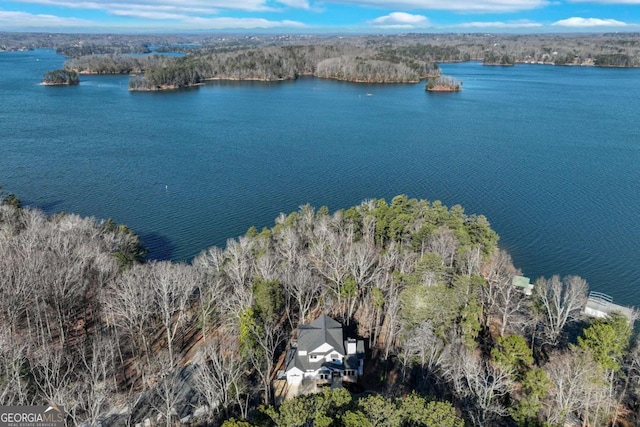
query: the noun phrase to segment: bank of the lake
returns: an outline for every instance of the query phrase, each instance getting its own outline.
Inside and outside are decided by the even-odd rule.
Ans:
[[[407,193],[410,197],[439,199],[449,206],[459,203],[468,211],[485,214],[501,237],[501,244],[513,254],[515,264],[531,277],[554,274],[580,274],[588,280],[592,289],[610,293],[618,303],[640,306],[640,277],[632,262],[640,257],[640,230],[635,226],[640,203],[637,193],[640,176],[640,128],[635,122],[640,106],[639,70],[519,65],[512,67],[484,67],[479,63],[442,64],[442,71],[464,81],[464,90],[454,96],[432,96],[424,92],[424,85],[366,85],[308,78],[282,82],[211,82],[201,88],[163,93],[128,93],[128,76],[83,76],[82,85],[65,88],[39,86],[43,72],[61,67],[64,59],[50,51],[0,53],[0,126],[3,130],[0,152],[0,182],[26,202],[50,212],[66,211],[102,218],[111,217],[141,234],[153,257],[187,260],[209,245],[224,245],[227,238],[242,234],[250,225],[269,226],[278,213],[295,211],[300,204],[327,205],[332,210],[357,204],[363,199]]]

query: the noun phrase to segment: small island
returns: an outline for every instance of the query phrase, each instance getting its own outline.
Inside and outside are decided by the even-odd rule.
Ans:
[[[429,79],[424,89],[429,92],[458,92],[462,90],[462,82],[452,77],[448,76],[441,75],[436,77]]]
[[[58,69],[44,72],[42,85],[78,85],[80,81],[78,73],[72,70]]]

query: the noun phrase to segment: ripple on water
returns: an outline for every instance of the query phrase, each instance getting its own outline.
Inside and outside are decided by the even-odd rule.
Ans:
[[[640,277],[631,260],[640,259],[637,184],[640,180],[640,146],[635,116],[640,109],[640,70],[606,70],[525,66],[494,68],[473,64],[443,64],[443,71],[465,81],[465,90],[453,96],[430,96],[421,85],[366,86],[306,78],[288,84],[215,84],[195,90],[168,94],[131,94],[126,91],[126,77],[84,76],[81,86],[69,90],[38,87],[43,71],[61,66],[63,58],[48,51],[0,55],[0,125],[3,131],[0,153],[0,179],[8,190],[51,211],[65,210],[125,223],[141,235],[153,258],[187,260],[211,245],[223,246],[227,238],[242,234],[251,226],[271,226],[279,212],[292,212],[305,203],[337,209],[346,208],[368,198],[390,197],[399,194],[462,205],[468,213],[485,213],[523,273],[531,277],[576,274],[586,277],[593,289],[609,293],[619,302],[640,305]],[[372,97],[360,96],[370,90]]]

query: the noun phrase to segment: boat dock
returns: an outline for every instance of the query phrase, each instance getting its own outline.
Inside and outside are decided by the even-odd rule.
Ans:
[[[601,318],[607,317],[611,312],[619,312],[629,318],[632,323],[635,319],[633,308],[614,304],[612,298],[607,294],[591,291],[588,297],[587,303],[583,311],[585,315],[592,317]]]

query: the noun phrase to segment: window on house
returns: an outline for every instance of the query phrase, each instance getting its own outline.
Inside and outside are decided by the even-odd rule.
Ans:
[[[309,359],[312,360],[316,360],[318,356],[314,354],[310,354],[312,355],[309,355]]]

